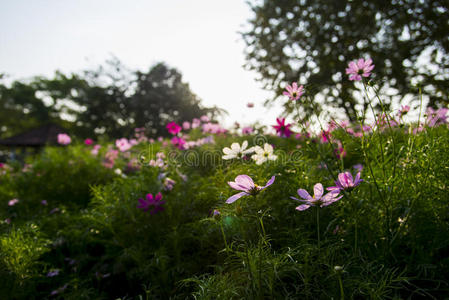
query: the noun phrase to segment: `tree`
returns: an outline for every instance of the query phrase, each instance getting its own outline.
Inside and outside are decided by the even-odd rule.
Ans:
[[[170,121],[183,122],[207,114],[212,117],[224,112],[216,107],[206,108],[201,105],[201,101],[190,89],[188,84],[182,81],[182,76],[180,72],[161,63],[155,65],[147,72],[133,71],[126,68],[115,58],[94,70],[85,71],[81,74],[65,75],[57,71],[54,78],[35,77],[29,82],[14,81],[10,87],[0,83],[0,103],[5,109],[0,112],[0,127],[7,128],[7,135],[51,121],[67,128],[73,134],[83,137],[91,137],[95,135],[106,135],[113,138],[131,136],[135,127],[145,127],[148,134],[155,136],[168,134],[164,126]]]
[[[182,81],[182,76],[176,69],[170,68],[162,62],[154,66],[148,73],[136,72],[136,78],[134,81],[134,92],[130,99],[128,106],[129,115],[128,118],[137,124],[150,128],[153,134],[166,134],[165,126],[168,122],[173,121],[181,122],[195,118],[205,114],[216,115],[221,111],[217,108],[203,108],[200,104],[201,100],[191,91],[188,84]]]
[[[250,29],[242,33],[246,46],[247,68],[258,72],[265,88],[276,91],[279,96],[286,83],[297,81],[315,87],[305,91],[313,98],[326,106],[337,107],[343,109],[347,117],[354,121],[358,100],[354,93],[356,87],[348,79],[344,72],[348,62],[360,58],[372,58],[375,65],[375,83],[383,93],[392,93],[387,99],[387,105],[391,103],[392,98],[409,93],[415,94],[419,91],[412,87],[419,84],[430,99],[429,106],[448,105],[449,83],[449,3],[444,0],[386,0],[368,1],[364,0],[344,1],[314,0],[286,0],[272,1],[266,0],[248,2],[254,14],[249,21]],[[288,103],[286,107],[287,112],[292,110]]]

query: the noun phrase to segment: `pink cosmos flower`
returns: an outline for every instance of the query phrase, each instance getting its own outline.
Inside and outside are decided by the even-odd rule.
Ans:
[[[99,144],[95,145],[91,151],[92,156],[93,155],[97,155],[99,151],[99,150],[101,147],[101,145],[97,145]]]
[[[162,195],[160,192],[154,196],[150,193],[146,195],[146,199],[139,198],[138,200],[139,204],[138,203],[137,208],[139,208],[146,212],[146,211],[150,210],[150,214],[154,214],[160,211],[164,210],[163,204],[165,204],[165,201],[162,201]]]
[[[163,160],[164,159],[158,158],[156,160],[152,159],[149,162],[149,166],[162,168],[166,168],[166,166]]]
[[[303,85],[299,86],[299,88],[296,82],[293,82],[291,86],[289,85],[286,86],[286,91],[283,92],[284,95],[289,96],[290,100],[297,100],[302,96],[304,92],[304,88]]]
[[[54,269],[52,270],[47,273],[47,277],[53,277],[59,275],[60,271],[59,269]]]
[[[363,168],[363,165],[361,164],[357,164],[352,167],[359,172],[362,172]]]
[[[189,122],[185,121],[186,122],[183,122],[182,126],[184,130],[189,130],[191,126]]]
[[[339,180],[335,181],[335,186],[326,188],[329,191],[337,191],[339,192],[343,190],[351,190],[365,180],[361,179],[360,178],[361,175],[359,171],[354,179],[351,173],[349,172],[343,172],[338,175],[338,179]]]
[[[88,138],[87,139],[86,138],[84,142],[85,144],[86,145],[92,145],[94,141],[92,139]]]
[[[103,163],[103,167],[104,166],[107,168],[113,168],[115,161],[118,157],[118,150],[110,149],[110,151],[109,149],[105,155],[105,159]]]
[[[180,127],[177,123],[173,122],[171,122],[167,124],[166,127],[169,133],[175,135],[181,131],[181,125]]]
[[[126,138],[123,138],[116,140],[116,147],[122,152],[128,151],[132,146],[132,145]]]
[[[416,128],[413,129],[413,134],[416,135],[416,134],[425,130],[425,128],[421,123],[420,126]]]
[[[398,113],[398,116],[401,117],[406,114],[410,111],[410,106],[406,105],[402,105],[401,108]]]
[[[54,214],[60,212],[60,210],[57,206],[56,208],[54,208],[48,213],[50,214]]]
[[[296,207],[296,210],[301,211],[306,210],[312,206],[316,206],[323,207],[327,206],[337,201],[344,196],[339,196],[339,191],[332,191],[323,196],[324,190],[323,186],[320,182],[314,185],[314,196],[312,197],[306,190],[302,189],[298,189],[297,192],[302,199],[300,199],[293,197],[289,198],[305,203]]]
[[[321,143],[325,143],[329,142],[331,136],[331,132],[329,130],[325,131],[323,131],[325,130],[321,131],[320,136]]]
[[[50,295],[53,296],[61,293],[65,291],[64,290],[68,287],[68,284],[65,284],[65,285],[57,289],[52,291]]]
[[[0,169],[1,169],[6,165],[4,163],[0,163]]]
[[[339,141],[337,141],[337,147],[334,151],[335,155],[336,155],[337,159],[341,159],[347,156],[345,155],[347,154],[341,142]]]
[[[226,200],[226,203],[229,204],[234,202],[241,197],[250,195],[254,196],[264,189],[273,184],[275,179],[275,175],[267,182],[265,186],[261,187],[254,183],[252,179],[247,175],[239,175],[235,178],[235,182],[228,182],[230,187],[236,190],[243,191],[239,193],[232,196]]]
[[[201,121],[199,119],[195,118],[192,120],[192,129],[199,127],[201,125]]]
[[[447,122],[447,113],[449,109],[445,108],[442,108],[435,110],[430,107],[428,107],[426,112],[428,125],[431,127],[442,124],[446,124]]]
[[[291,124],[285,124],[285,118],[281,119],[277,118],[276,120],[278,124],[276,125],[272,125],[274,129],[275,128],[276,129],[278,136],[283,137],[291,137],[289,136],[293,133],[289,128],[293,125]]]
[[[204,115],[200,117],[200,119],[202,122],[206,122],[205,123],[210,121],[210,118],[206,115]]]
[[[354,81],[358,81],[362,80],[362,76],[365,77],[369,77],[375,65],[372,65],[372,60],[367,58],[366,62],[363,58],[361,58],[356,61],[352,61],[348,64],[348,68],[346,70],[346,74],[350,75],[348,80]]]
[[[364,132],[368,132],[372,130],[372,127],[368,125],[363,125],[362,130]]]
[[[254,129],[251,127],[243,127],[242,130],[242,134],[245,135],[249,135],[253,133]]]
[[[219,125],[221,124],[211,123],[210,122],[208,123],[203,124],[202,129],[203,133],[210,133],[214,134],[225,133],[226,131],[227,130],[223,128]]]
[[[13,206],[17,204],[19,201],[18,199],[13,199],[9,201],[8,204],[9,206]]]
[[[388,114],[388,117],[386,113],[382,113],[378,115],[377,120],[377,124],[380,129],[384,129],[390,126],[392,127],[396,126],[400,123],[395,120],[389,115]]]
[[[168,178],[165,178],[163,182],[163,186],[164,190],[169,191],[171,191],[173,188],[176,182],[170,178],[166,177]]]
[[[62,134],[58,134],[57,139],[59,144],[63,145],[67,145],[71,143],[71,140],[70,136],[64,133],[60,133]]]

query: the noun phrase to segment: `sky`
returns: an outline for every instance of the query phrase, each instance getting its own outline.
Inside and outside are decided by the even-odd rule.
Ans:
[[[221,120],[224,125],[229,127],[236,121],[243,125],[248,125],[257,121],[267,125],[275,124],[275,118],[282,112],[281,103],[270,108],[263,108],[263,101],[272,95],[261,88],[261,84],[256,81],[257,74],[243,69],[245,44],[238,32],[244,29],[251,14],[249,6],[242,0],[213,1],[209,0],[167,0],[163,1],[145,0],[120,1],[116,0],[79,0],[73,1],[51,0],[0,0],[0,73],[5,73],[9,76],[8,80],[25,79],[38,75],[52,76],[56,70],[68,73],[94,68],[115,56],[127,67],[146,71],[156,63],[162,61],[179,70],[183,75],[183,80],[189,84],[192,91],[200,97],[205,106],[215,105],[228,111],[228,115]],[[253,102],[256,106],[251,109],[246,107],[247,102]]]

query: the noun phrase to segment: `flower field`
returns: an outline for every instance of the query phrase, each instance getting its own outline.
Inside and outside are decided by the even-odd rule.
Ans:
[[[170,121],[167,125],[168,138],[147,138],[144,128],[136,128],[133,136],[112,141],[91,139],[79,140],[66,134],[59,134],[59,146],[48,147],[23,163],[12,161],[0,165],[0,293],[3,299],[424,299],[444,299],[449,293],[449,132],[446,109],[427,109],[424,119],[407,122],[404,117],[414,110],[425,110],[421,104],[415,107],[404,106],[398,111],[376,111],[354,123],[334,120],[326,121],[316,114],[316,127],[290,123],[281,117],[273,121],[273,127],[250,127],[225,129],[206,116],[179,124]],[[370,59],[350,63],[346,72],[352,80],[362,84],[366,92],[365,101],[383,103],[367,80],[374,67]],[[285,90],[285,101],[307,101],[307,87],[292,83]]]

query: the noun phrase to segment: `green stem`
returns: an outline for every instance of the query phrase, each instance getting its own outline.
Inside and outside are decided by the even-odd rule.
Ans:
[[[342,281],[341,276],[339,273],[338,275],[339,284],[340,288],[341,300],[344,300],[344,292],[343,285]]]
[[[225,246],[226,250],[227,254],[229,250],[229,249],[226,238],[222,223],[220,220],[220,227],[221,231]]]

